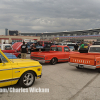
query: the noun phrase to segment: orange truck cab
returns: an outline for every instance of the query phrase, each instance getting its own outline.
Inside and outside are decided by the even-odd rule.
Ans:
[[[74,66],[77,68],[85,68],[94,69],[98,69],[100,73],[100,45],[94,45],[90,46],[90,47],[88,51],[88,53],[81,53],[78,55],[75,54],[71,55],[70,54],[69,60],[70,58],[69,62],[69,65]]]
[[[51,41],[38,41],[38,43],[42,45],[44,48],[45,44],[46,43],[51,43]]]
[[[68,46],[58,45],[52,45],[50,49],[50,51],[35,52],[31,52],[30,58],[34,60],[36,60],[40,62],[41,63],[50,63],[54,65],[55,64],[58,62],[65,62],[69,61],[69,55],[74,53],[78,53],[80,52],[76,52],[70,51],[70,50]]]

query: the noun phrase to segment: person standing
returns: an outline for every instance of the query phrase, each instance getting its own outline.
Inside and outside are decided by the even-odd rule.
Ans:
[[[91,40],[88,46],[90,47],[92,44]]]
[[[78,46],[79,48],[78,44],[75,44],[74,48],[76,52],[77,50],[78,52]]]
[[[33,44],[31,47],[31,52],[35,52],[36,51],[36,47],[34,43]]]
[[[91,40],[88,46],[88,50],[89,48],[92,44]]]
[[[27,44],[26,46],[24,41],[23,44],[21,47],[21,57],[22,59],[26,59],[26,54],[28,51]]]
[[[81,44],[80,48],[84,48],[84,43],[82,41]]]

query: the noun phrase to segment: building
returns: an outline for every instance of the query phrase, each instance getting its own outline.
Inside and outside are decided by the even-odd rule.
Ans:
[[[8,36],[2,35],[0,35],[0,43],[6,42],[5,43],[18,42],[22,42],[27,39],[28,40],[33,40],[31,41],[35,40],[39,41],[40,39],[40,37],[36,36],[18,36],[20,35],[16,36],[12,36],[6,35]]]
[[[11,30],[5,29],[5,35],[15,36],[19,37],[17,36],[21,37],[19,36],[23,37],[21,36],[32,37],[40,37],[40,40],[61,40],[61,41],[66,39],[69,40],[82,40],[83,41],[85,39],[98,39],[96,40],[100,41],[100,29],[95,29],[85,30],[75,31],[71,31],[67,32],[69,31],[65,32],[54,32],[50,33],[52,32],[48,33],[22,33],[16,30]],[[11,40],[10,38],[9,42]]]
[[[39,36],[42,38],[39,38],[43,40],[48,39],[46,40],[58,39],[65,40],[63,39],[74,40],[78,40],[91,39],[89,38],[100,40],[100,29],[92,29],[88,30],[76,31],[65,32],[61,32],[51,33],[18,33],[22,36]]]
[[[8,36],[8,35],[13,36],[18,36],[19,35],[19,31],[17,30],[8,30],[6,27],[5,31],[5,35]]]
[[[5,31],[5,35],[0,35],[0,43],[6,42],[5,43],[18,42],[26,41],[27,39],[27,41],[31,40],[32,41],[36,40],[39,41],[40,39],[40,37],[38,36],[27,36],[23,35],[25,36],[20,36],[19,32],[21,31],[15,30],[8,30],[6,27]]]
[[[8,35],[8,29],[6,27],[5,31],[5,35]]]
[[[9,35],[12,36],[18,36],[19,35],[19,31],[15,30],[9,30]]]

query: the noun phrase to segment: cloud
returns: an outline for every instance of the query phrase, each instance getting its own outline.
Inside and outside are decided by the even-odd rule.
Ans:
[[[99,24],[100,22],[99,17],[100,19],[100,1],[98,0],[0,0],[0,33],[3,34],[1,30],[7,28],[11,30],[18,30],[22,32],[54,32],[65,31],[84,30],[92,28],[99,28]]]

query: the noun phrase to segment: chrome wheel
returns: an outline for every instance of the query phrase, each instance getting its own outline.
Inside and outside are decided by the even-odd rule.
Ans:
[[[34,80],[33,75],[32,73],[28,73],[24,75],[26,76],[23,77],[23,83],[27,86],[31,85],[33,81]]]
[[[19,81],[20,86],[25,87],[29,87],[33,85],[35,80],[35,73],[31,71],[28,71],[24,73],[21,77]]]

